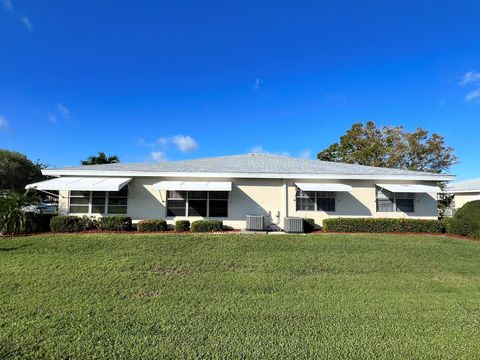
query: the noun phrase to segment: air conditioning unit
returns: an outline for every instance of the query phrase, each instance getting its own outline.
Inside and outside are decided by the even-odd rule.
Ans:
[[[286,217],[284,220],[284,231],[288,233],[303,233],[304,231],[303,222],[303,218],[293,217]]]
[[[246,230],[249,231],[264,231],[265,227],[264,222],[264,216],[262,215],[247,215],[246,218]]]

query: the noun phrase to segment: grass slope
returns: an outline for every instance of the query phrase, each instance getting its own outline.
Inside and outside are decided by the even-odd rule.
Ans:
[[[217,354],[222,357],[275,358],[295,357],[348,358],[479,358],[480,351],[480,244],[457,239],[419,236],[371,235],[252,236],[228,235],[55,235],[0,239],[0,358],[111,358],[210,357]]]

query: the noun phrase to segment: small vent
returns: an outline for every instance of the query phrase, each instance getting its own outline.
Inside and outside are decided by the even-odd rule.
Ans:
[[[286,217],[285,220],[285,232],[290,233],[302,233],[304,232],[303,223],[303,218],[290,217]]]
[[[246,230],[251,231],[263,231],[264,229],[264,216],[260,215],[247,215],[246,218]]]

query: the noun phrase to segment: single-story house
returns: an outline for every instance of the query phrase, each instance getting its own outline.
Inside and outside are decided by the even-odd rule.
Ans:
[[[59,190],[59,213],[66,214],[103,216],[117,214],[126,214],[134,220],[162,218],[171,224],[180,219],[194,220],[208,218],[223,220],[224,225],[238,229],[245,228],[247,215],[264,215],[267,225],[283,229],[286,217],[313,218],[320,226],[324,219],[332,217],[407,218],[437,219],[437,182],[454,180],[452,175],[365,166],[255,153],[241,155],[155,163],[120,163],[100,165],[67,167],[43,170],[43,174],[55,178],[26,186],[43,191]]]
[[[477,178],[464,181],[451,183],[447,188],[447,193],[453,194],[454,196],[453,202],[451,207],[454,209],[458,209],[468,202],[476,200],[480,200],[480,178]]]

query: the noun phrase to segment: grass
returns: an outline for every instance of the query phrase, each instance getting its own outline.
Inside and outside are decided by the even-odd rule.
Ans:
[[[480,243],[443,237],[380,235],[313,235],[309,236],[215,235],[141,235],[90,234],[86,235],[51,235],[0,239],[0,358],[115,358],[120,359],[173,357],[276,358],[294,357],[415,359],[434,358],[479,358],[480,352]]]

